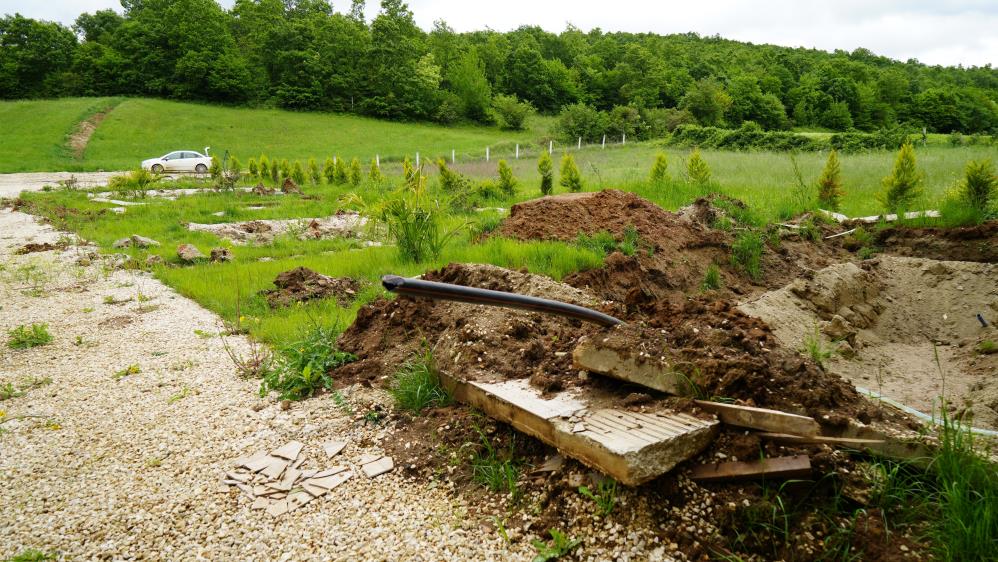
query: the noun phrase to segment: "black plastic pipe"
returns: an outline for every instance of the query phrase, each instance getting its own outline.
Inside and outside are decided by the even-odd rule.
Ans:
[[[595,323],[607,327],[623,324],[621,320],[591,309],[563,302],[512,293],[402,277],[394,275],[384,275],[382,279],[382,285],[386,290],[402,295],[460,302],[522,309],[568,317]]]

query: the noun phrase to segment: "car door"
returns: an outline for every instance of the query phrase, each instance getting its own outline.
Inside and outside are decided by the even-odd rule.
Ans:
[[[162,159],[164,170],[173,172],[182,171],[181,167],[182,165],[182,157],[183,153],[178,151],[167,154]]]
[[[197,155],[196,153],[186,151],[182,153],[182,171],[187,172],[193,173],[195,171],[195,167],[198,162]]]

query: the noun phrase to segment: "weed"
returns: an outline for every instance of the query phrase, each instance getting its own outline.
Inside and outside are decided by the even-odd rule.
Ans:
[[[821,232],[813,220],[809,219],[806,219],[799,224],[798,235],[804,240],[808,240],[816,242],[821,240]]]
[[[481,442],[481,448],[474,453],[472,459],[472,465],[473,479],[493,492],[502,492],[507,493],[516,498],[520,491],[518,485],[522,462],[514,456],[515,440],[511,440],[509,448],[501,452],[494,446],[481,428],[476,426],[476,430],[479,434]]]
[[[731,231],[734,225],[732,219],[726,216],[720,216],[713,221],[712,228],[723,231]]]
[[[351,416],[353,413],[353,408],[347,400],[338,389],[331,392],[331,398],[338,408],[346,414]]]
[[[628,225],[625,229],[623,236],[619,241],[608,231],[600,231],[590,235],[581,232],[577,237],[576,244],[580,247],[598,253],[605,255],[618,251],[627,256],[633,256],[636,252],[641,242],[637,229],[632,225]]]
[[[428,351],[417,358],[408,362],[396,374],[390,392],[399,408],[410,411],[417,414],[427,407],[435,407],[446,406],[453,402],[453,398],[441,384],[440,376],[434,365],[432,353]]]
[[[983,340],[975,347],[975,351],[979,354],[991,354],[998,353],[998,344],[993,340]]]
[[[566,534],[556,529],[553,528],[548,531],[552,539],[551,544],[538,539],[531,542],[538,554],[532,559],[532,562],[547,562],[551,560],[555,560],[568,553],[579,545],[582,541],[576,538],[569,539]]]
[[[745,271],[750,278],[757,281],[761,278],[761,258],[763,250],[763,241],[759,233],[748,231],[738,235],[732,246],[731,262],[735,267],[739,267]]]
[[[92,313],[95,309],[92,307],[86,307],[82,309],[82,312],[86,314]]]
[[[44,562],[58,559],[57,555],[33,549],[27,549],[8,559],[6,562]]]
[[[365,413],[363,417],[364,421],[369,424],[376,425],[383,419],[384,415],[380,412],[372,409]]]
[[[335,327],[329,328],[318,326],[307,332],[298,340],[289,344],[280,350],[280,355],[274,362],[273,368],[264,373],[259,395],[265,396],[272,391],[278,391],[280,399],[298,400],[309,397],[319,388],[331,388],[332,380],[328,374],[329,370],[357,359],[354,355],[338,350],[333,343],[338,332]]]
[[[19,397],[24,395],[25,393],[17,389],[12,382],[7,382],[0,385],[0,401],[3,401]]]
[[[594,501],[597,505],[600,515],[604,517],[608,516],[613,510],[617,502],[617,481],[610,478],[603,478],[597,486],[595,493],[586,486],[582,486],[578,489],[580,494]]]
[[[141,371],[139,364],[133,364],[123,369],[118,371],[113,374],[112,377],[115,380],[120,380],[128,376],[139,374]]]
[[[820,366],[824,368],[824,361],[831,357],[833,352],[831,349],[825,347],[821,334],[817,326],[815,325],[812,332],[807,335],[804,340],[804,346],[803,351]]]
[[[168,400],[168,404],[173,404],[185,398],[191,394],[191,389],[187,385],[183,385],[180,390],[180,391],[175,394],[170,396]]]
[[[701,284],[702,291],[719,290],[723,285],[723,281],[721,277],[720,269],[717,265],[712,263],[708,267],[705,273],[704,278]]]
[[[196,329],[192,332],[200,338],[205,339],[209,339],[214,337],[218,334],[198,329]]]
[[[857,257],[862,260],[871,259],[877,252],[876,248],[867,246],[860,249],[857,253]]]
[[[48,324],[42,323],[33,323],[28,327],[24,325],[20,325],[9,331],[7,346],[12,349],[26,349],[49,344],[53,339],[48,330]]]

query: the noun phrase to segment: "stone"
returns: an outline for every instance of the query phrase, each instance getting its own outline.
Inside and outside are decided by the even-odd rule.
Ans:
[[[233,260],[233,256],[231,251],[228,248],[222,247],[211,248],[210,255],[210,261],[218,263],[219,262],[228,262]]]
[[[375,461],[363,465],[362,469],[366,476],[372,478],[391,471],[394,467],[393,458],[385,456]]]
[[[304,446],[303,444],[297,441],[292,441],[269,453],[273,456],[293,461],[297,459]]]
[[[348,469],[348,466],[337,466],[321,471],[319,471],[309,477],[311,478],[320,479],[340,473]]]
[[[123,238],[115,241],[112,245],[114,248],[121,249],[127,248],[132,246],[133,242],[131,238]]]
[[[820,330],[832,340],[844,340],[852,342],[856,335],[856,330],[841,316],[837,314]]]
[[[131,238],[132,245],[136,247],[142,248],[157,247],[161,244],[156,240],[138,235],[132,235]]]
[[[160,256],[155,254],[152,254],[147,257],[145,261],[145,266],[152,266],[159,265],[164,263],[164,259]]]
[[[346,447],[347,443],[344,441],[328,441],[330,442],[322,443],[322,447],[328,459],[330,459],[335,456],[339,453]]]
[[[847,341],[841,341],[836,345],[835,351],[845,359],[853,359],[856,355],[856,351],[851,344]]]
[[[307,481],[308,485],[325,489],[330,491],[351,478],[353,474],[349,471],[345,471],[334,475],[323,478],[312,478]]]
[[[200,260],[205,259],[205,255],[196,247],[190,244],[182,244],[178,246],[177,251],[178,256],[183,262],[191,263]]]
[[[283,500],[272,501],[266,510],[267,514],[273,517],[278,517],[285,514],[289,511],[289,507],[288,500],[282,499]]]
[[[267,509],[272,501],[265,498],[257,497],[251,505],[250,509],[254,510]]]

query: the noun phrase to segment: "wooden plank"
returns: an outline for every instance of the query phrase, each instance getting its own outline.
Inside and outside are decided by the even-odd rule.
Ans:
[[[783,443],[796,444],[824,444],[861,449],[867,447],[886,443],[882,440],[854,438],[846,438],[815,435],[809,436],[801,436],[778,433],[758,433],[761,438]]]
[[[816,435],[820,433],[822,427],[813,418],[769,409],[706,401],[696,400],[696,404],[705,410],[718,416],[723,423],[736,426],[782,434],[805,435]]]
[[[563,454],[605,473],[626,485],[638,485],[667,472],[676,465],[700,453],[716,437],[720,423],[715,420],[702,420],[665,410],[641,416],[625,410],[600,406],[607,400],[595,397],[591,391],[566,390],[547,399],[525,379],[512,380],[499,383],[484,383],[464,380],[443,371],[441,379],[457,400],[481,409],[490,417],[506,423],[555,447]],[[573,431],[581,425],[583,431]]]
[[[739,461],[705,464],[694,467],[691,476],[692,481],[703,482],[731,481],[763,478],[772,479],[805,478],[811,476],[811,465],[808,455],[799,455],[795,456],[771,458],[745,462]]]

